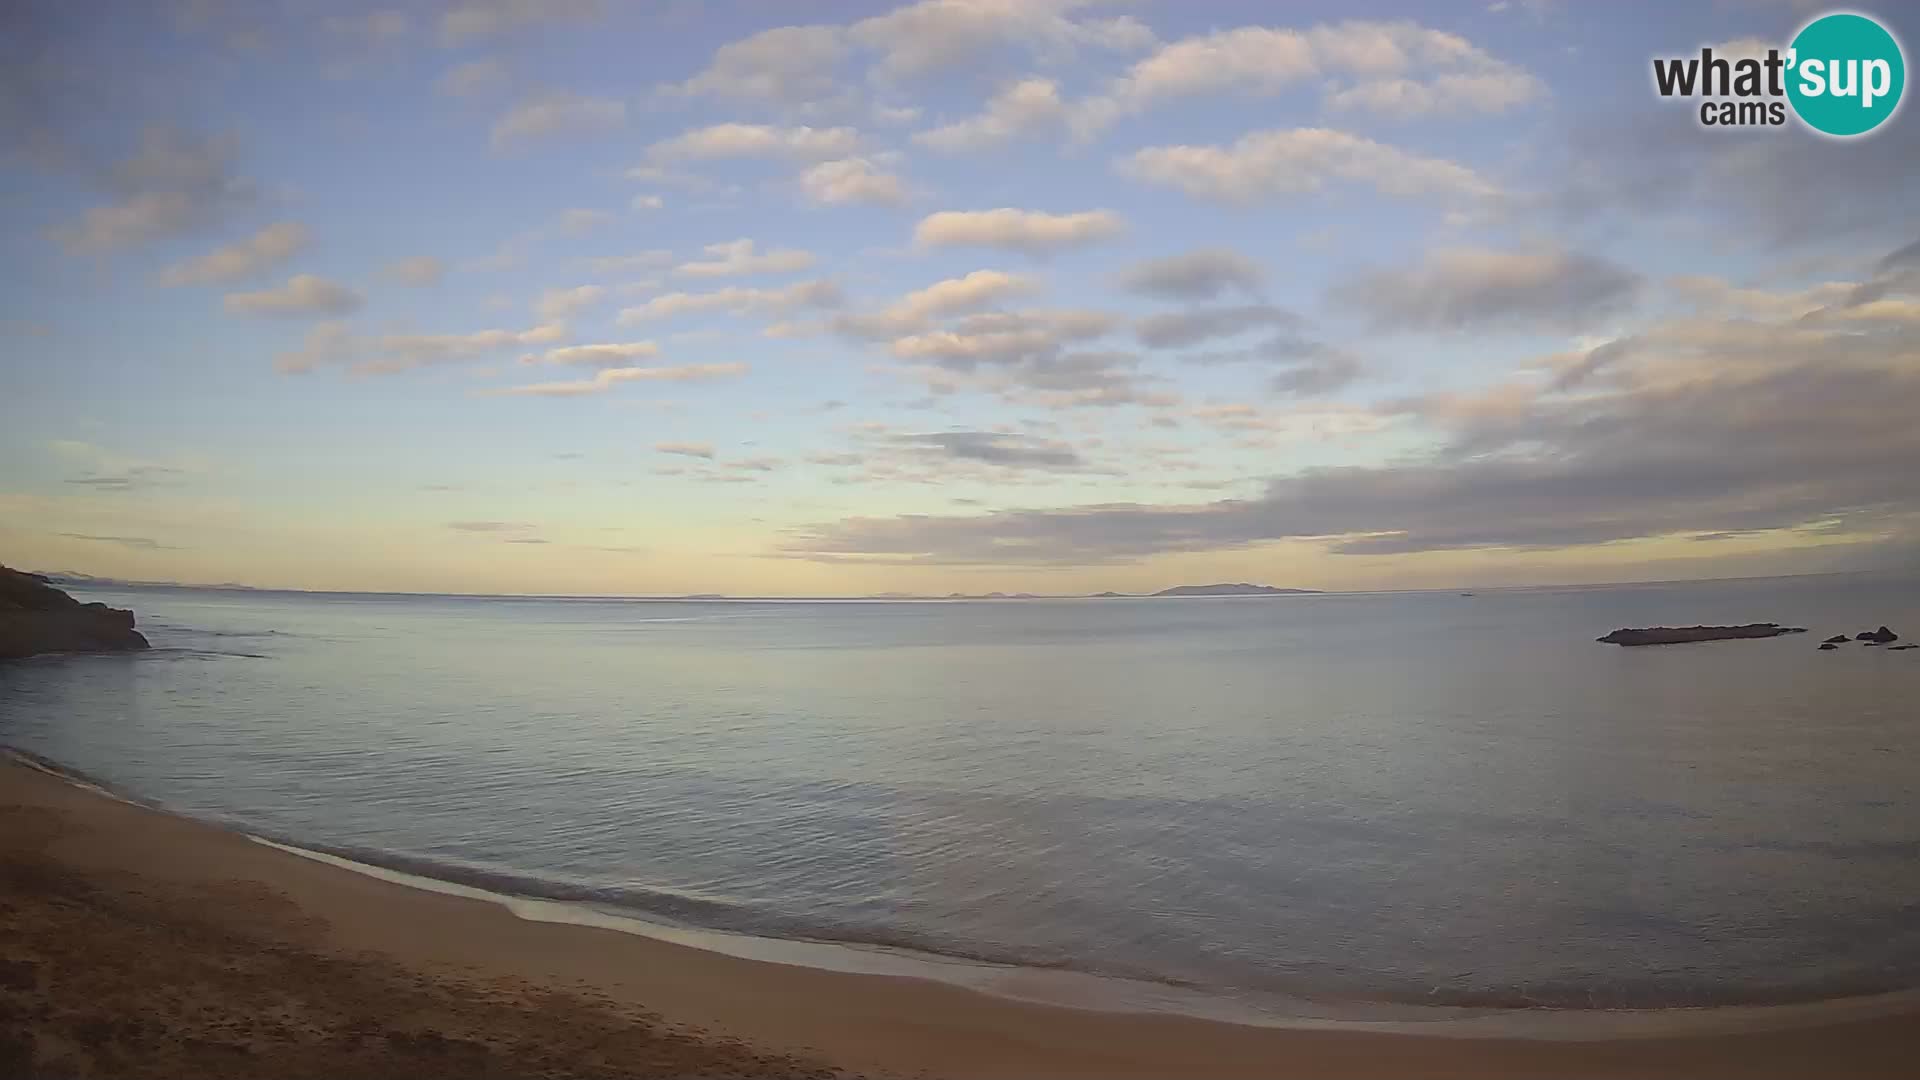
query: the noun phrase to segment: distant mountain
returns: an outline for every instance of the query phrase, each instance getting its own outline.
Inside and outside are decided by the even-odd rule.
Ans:
[[[1130,594],[1126,594],[1110,591],[1106,591],[1095,594],[1091,594],[1090,598],[1125,598]]]
[[[1236,596],[1241,595],[1286,595],[1313,594],[1319,590],[1282,588],[1246,583],[1218,583],[1203,585],[1185,585],[1173,587],[1151,594],[1156,597]]]

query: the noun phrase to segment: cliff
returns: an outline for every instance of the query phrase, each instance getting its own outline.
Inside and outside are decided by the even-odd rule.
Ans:
[[[134,613],[97,603],[83,604],[38,576],[0,566],[0,661],[51,652],[139,650],[149,648],[146,638],[134,629]]]

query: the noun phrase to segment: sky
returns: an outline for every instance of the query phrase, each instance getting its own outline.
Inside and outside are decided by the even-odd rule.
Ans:
[[[1782,46],[1817,9],[1789,2],[1201,3],[927,0],[916,3],[304,2],[27,2],[0,16],[0,562],[119,578],[321,589],[558,594],[860,595],[882,593],[1142,591],[1221,579],[1333,590],[1574,583],[1920,567],[1920,132],[1910,107],[1866,137],[1835,141],[1803,127],[1702,128],[1694,104],[1653,93],[1651,58]],[[1897,36],[1920,32],[1907,8],[1878,12]]]

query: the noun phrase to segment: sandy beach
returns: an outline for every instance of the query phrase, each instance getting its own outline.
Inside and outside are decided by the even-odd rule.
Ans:
[[[11,1076],[219,1077],[262,1076],[823,1076],[841,1074],[959,1077],[1710,1077],[1909,1076],[1920,1044],[1920,1010],[1895,998],[1722,1014],[1651,1015],[1631,1038],[1577,1039],[1261,1027],[1021,1002],[927,980],[820,970],[745,959],[598,927],[525,921],[497,903],[409,888],[263,845],[242,835],[128,803],[9,759],[0,765],[0,1074]]]

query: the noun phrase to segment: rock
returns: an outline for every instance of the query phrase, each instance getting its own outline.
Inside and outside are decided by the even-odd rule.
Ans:
[[[97,603],[82,604],[38,576],[0,566],[0,661],[51,652],[141,650],[150,648],[146,638],[135,630],[134,613]]]
[[[1910,644],[1904,645],[1894,646],[1887,651],[1903,651],[1920,648],[1920,645]]]
[[[1806,632],[1804,628],[1785,627],[1774,623],[1757,623],[1734,626],[1712,626],[1633,628],[1620,629],[1595,640],[1625,646],[1637,646],[1739,639],[1764,638]]]
[[[1883,624],[1878,630],[1860,633],[1855,636],[1856,640],[1878,644],[1890,643],[1899,639],[1898,635]]]
[[[1824,640],[1828,644],[1845,644],[1852,640],[1847,635],[1841,634]]]
[[[1830,641],[1824,642],[1818,646],[1819,650],[1824,651],[1828,651],[1837,650],[1838,645]]]

